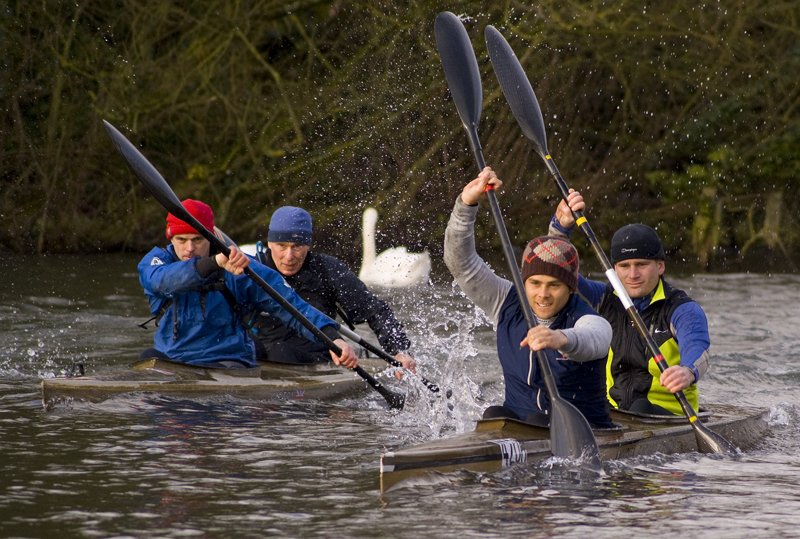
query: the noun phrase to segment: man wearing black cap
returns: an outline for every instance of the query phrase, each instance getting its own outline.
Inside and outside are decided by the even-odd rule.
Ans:
[[[346,265],[335,257],[311,251],[312,235],[312,217],[303,208],[284,206],[273,212],[269,226],[267,251],[259,245],[257,259],[267,266],[278,271],[301,298],[332,319],[339,314],[345,321],[354,324],[367,323],[375,333],[382,347],[412,372],[416,372],[416,364],[407,351],[410,343],[400,324],[387,304],[372,294]],[[312,363],[326,360],[328,354],[324,348],[301,337],[274,316],[261,315],[254,326],[259,357],[278,362],[293,363]]]
[[[536,355],[540,350],[545,353],[561,396],[579,409],[594,428],[612,428],[606,396],[604,371],[611,337],[611,326],[576,293],[578,278],[578,255],[571,243],[560,238],[546,236],[535,239],[529,243],[523,255],[521,269],[527,299],[537,320],[537,325],[529,330],[516,290],[512,283],[497,276],[476,253],[473,230],[479,201],[489,183],[497,189],[503,184],[487,166],[477,178],[465,186],[452,211],[445,235],[444,254],[445,262],[464,293],[489,316],[496,328],[498,356],[503,370],[505,386],[505,400],[502,406],[490,406],[484,413],[484,417],[510,417],[538,424],[547,424],[550,401]]]
[[[614,332],[607,371],[608,400],[616,408],[647,414],[662,415],[682,415],[682,409],[673,394],[682,389],[696,411],[699,407],[699,391],[696,383],[708,369],[710,341],[706,316],[701,307],[684,292],[668,284],[663,277],[665,269],[665,253],[657,233],[651,227],[641,224],[630,224],[619,229],[612,237],[610,260],[617,274],[670,367],[663,374],[654,364],[643,340],[631,323],[611,285],[579,278],[578,291],[610,322]],[[570,191],[569,206],[562,200],[550,225],[550,234],[568,238],[575,224],[571,211],[585,210],[585,202],[578,192]]]

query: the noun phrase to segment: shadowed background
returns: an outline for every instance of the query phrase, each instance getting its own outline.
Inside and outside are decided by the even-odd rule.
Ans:
[[[43,253],[142,250],[164,241],[164,211],[142,188],[115,151],[100,122],[106,118],[131,139],[164,175],[180,198],[202,198],[215,209],[217,225],[242,244],[265,237],[270,213],[284,204],[303,206],[315,217],[315,244],[357,267],[361,254],[360,215],[369,204],[380,210],[378,249],[399,245],[430,250],[438,263],[446,218],[461,187],[477,173],[444,78],[433,35],[434,17],[442,9],[462,14],[482,69],[485,103],[480,132],[486,158],[507,185],[500,198],[512,240],[519,246],[544,232],[558,197],[551,179],[521,133],[501,93],[485,51],[482,28],[491,23],[505,35],[526,70],[543,110],[550,151],[568,184],[586,194],[592,226],[606,249],[616,227],[635,220],[656,226],[671,259],[697,270],[724,270],[750,264],[762,271],[794,271],[798,257],[800,98],[800,36],[797,29],[800,4],[786,1],[652,2],[518,2],[154,0],[0,1],[0,250]],[[478,246],[490,258],[500,250],[490,219],[479,217]],[[589,260],[588,251],[577,234],[574,239]]]

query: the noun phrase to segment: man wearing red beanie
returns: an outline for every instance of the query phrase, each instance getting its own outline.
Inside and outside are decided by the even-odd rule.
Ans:
[[[663,277],[665,269],[665,252],[656,231],[647,225],[637,223],[623,226],[612,237],[610,259],[616,273],[657,344],[669,366],[662,374],[651,360],[652,356],[643,340],[631,323],[624,307],[610,284],[579,278],[579,291],[612,325],[611,359],[607,369],[608,399],[614,408],[650,415],[683,415],[683,409],[673,394],[682,390],[695,411],[699,409],[699,391],[697,382],[708,369],[710,340],[706,315],[700,306],[683,291],[670,285]],[[573,190],[568,196],[569,207],[562,199],[550,224],[550,234],[568,238],[575,224],[572,211],[583,211],[586,206],[581,194]]]
[[[529,330],[514,284],[496,275],[475,252],[473,227],[480,199],[489,183],[497,189],[503,184],[488,166],[471,182],[465,186],[452,211],[445,235],[444,260],[463,292],[490,317],[496,328],[498,356],[503,370],[505,386],[505,400],[502,406],[490,406],[484,413],[484,417],[510,417],[538,424],[547,424],[550,401],[536,355],[540,350],[545,353],[561,396],[579,409],[594,428],[612,428],[605,391],[605,368],[611,336],[611,326],[576,293],[579,263],[576,249],[565,239],[546,236],[534,239],[527,246],[522,258],[521,271],[527,299],[539,323]]]
[[[141,358],[157,357],[196,365],[234,368],[255,366],[255,350],[239,316],[262,311],[268,312],[311,340],[316,341],[315,337],[244,273],[252,261],[235,247],[231,247],[230,258],[221,253],[212,253],[212,245],[191,226],[170,213],[167,218],[166,236],[171,242],[166,248],[156,247],[142,259],[138,267],[141,282],[154,314],[159,321],[154,347],[143,352]],[[350,367],[357,367],[357,358],[351,347],[342,340],[333,322],[306,303],[290,289],[278,273],[254,261],[252,269],[328,336],[342,349],[342,357],[330,354],[335,363]],[[184,208],[208,230],[214,230],[214,217],[211,208],[202,202],[189,199],[182,202]]]

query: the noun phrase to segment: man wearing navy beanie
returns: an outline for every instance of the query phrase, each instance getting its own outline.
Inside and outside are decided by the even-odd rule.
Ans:
[[[613,407],[639,413],[657,415],[684,415],[674,393],[682,389],[695,410],[699,409],[699,391],[697,382],[708,370],[710,341],[707,320],[702,308],[683,291],[671,286],[663,277],[665,269],[665,252],[655,229],[643,224],[629,224],[619,229],[612,237],[610,259],[618,276],[670,367],[661,374],[651,362],[651,357],[644,341],[632,325],[622,304],[610,284],[579,278],[578,290],[612,326],[613,334],[607,376],[608,398]],[[551,223],[549,234],[568,238],[575,224],[572,211],[585,211],[585,203],[579,192],[571,191],[568,198],[570,207],[562,200]]]
[[[270,222],[268,236],[268,242],[284,242],[297,243],[305,245],[311,245],[312,235],[312,220],[311,216],[308,212],[301,208],[289,206],[284,206],[275,211],[272,216]]]
[[[267,239],[267,250],[259,241],[257,257],[260,262],[280,273],[292,289],[308,303],[333,320],[338,314],[348,325],[367,323],[376,335],[383,349],[400,361],[404,367],[416,373],[416,364],[406,350],[411,346],[402,326],[386,303],[375,296],[342,261],[332,256],[311,251],[313,233],[312,216],[300,207],[285,206],[276,210],[271,217]],[[257,353],[262,360],[290,363],[311,363],[327,361],[325,348],[303,338],[277,318],[262,313],[257,320],[254,328]]]

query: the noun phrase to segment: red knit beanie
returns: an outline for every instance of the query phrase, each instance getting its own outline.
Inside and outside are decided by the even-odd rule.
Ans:
[[[213,231],[214,227],[214,216],[210,207],[203,202],[190,199],[182,201],[184,208],[208,230]],[[185,234],[200,234],[192,227],[169,212],[167,219],[166,237],[169,239],[176,235]]]
[[[532,240],[525,249],[522,259],[521,270],[523,282],[533,275],[546,275],[559,279],[573,292],[577,290],[579,261],[577,252],[573,245],[567,241],[556,237],[544,236]]]

